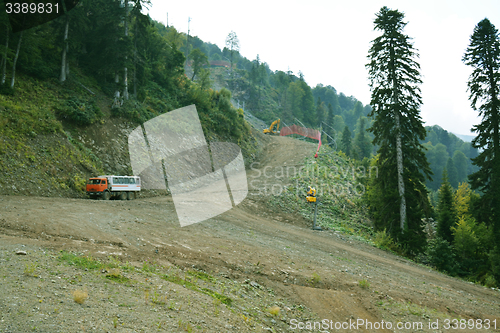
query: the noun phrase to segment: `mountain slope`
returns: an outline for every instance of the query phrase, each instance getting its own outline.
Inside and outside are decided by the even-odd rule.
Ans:
[[[452,278],[334,231],[311,231],[311,221],[266,205],[273,195],[251,195],[261,190],[264,183],[281,185],[292,179],[275,177],[275,172],[285,165],[301,167],[304,156],[310,156],[314,144],[282,137],[264,137],[263,156],[248,170],[249,196],[239,206],[219,216],[188,227],[179,228],[171,196],[125,201],[100,201],[79,199],[0,196],[2,210],[0,220],[0,260],[9,262],[10,268],[2,270],[0,329],[15,331],[39,330],[44,332],[100,329],[111,331],[115,323],[125,330],[137,330],[229,332],[289,332],[299,322],[326,320],[341,323],[357,320],[392,323],[394,329],[377,331],[393,332],[397,323],[422,324],[422,332],[437,331],[428,324],[438,321],[441,331],[447,320],[464,319],[499,321],[499,292]],[[71,291],[84,290],[88,296],[83,305],[75,303]],[[372,332],[363,325],[346,332]],[[13,251],[22,249],[27,252],[27,256],[15,255]],[[60,250],[75,251],[72,255],[56,252]]]

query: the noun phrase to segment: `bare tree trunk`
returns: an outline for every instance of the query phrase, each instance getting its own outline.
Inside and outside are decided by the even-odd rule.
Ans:
[[[137,74],[136,76],[137,68],[137,50],[135,46],[134,57],[134,64],[133,81],[133,94],[136,99],[137,99]]]
[[[133,90],[134,98],[137,99],[137,33],[138,35],[137,23],[135,24],[134,43],[134,63],[133,82]]]
[[[63,46],[62,59],[61,68],[60,81],[61,83],[66,81],[67,75],[67,71],[69,67],[67,65],[67,59],[68,43],[67,38],[68,40],[69,19],[69,15],[66,15],[66,21],[64,33]]]
[[[9,42],[10,29],[8,23],[6,23],[6,37],[5,50],[2,65],[2,70],[1,85],[4,85],[6,80],[6,68],[8,52]]]
[[[24,31],[21,31],[17,47],[16,52],[13,63],[12,75],[11,82],[11,88],[13,88],[15,83],[15,76],[16,66],[20,49],[21,44]]]
[[[129,99],[128,86],[128,69],[125,65],[124,72],[124,90],[123,94],[124,100],[128,100]],[[126,12],[124,25],[125,27],[125,37],[127,40],[128,34],[128,0],[126,0],[125,3],[125,10]],[[126,55],[125,58],[125,62],[126,62],[128,57]]]
[[[116,72],[115,77],[115,83],[117,88],[116,89],[114,99],[113,107],[121,107],[122,104],[120,100],[120,90],[118,89],[119,79],[119,74],[120,73]]]
[[[406,209],[405,188],[403,174],[403,161],[402,146],[401,137],[400,116],[397,111],[395,111],[396,133],[397,133],[396,142],[397,162],[398,184],[398,189],[401,202],[400,203],[400,222],[401,232],[404,232],[406,224]]]

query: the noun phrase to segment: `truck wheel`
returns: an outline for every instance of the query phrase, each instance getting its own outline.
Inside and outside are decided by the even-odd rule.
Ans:
[[[119,200],[126,200],[127,198],[127,192],[120,192],[119,196]]]
[[[102,200],[109,200],[111,195],[110,196],[110,192],[109,191],[105,191],[102,196]]]
[[[133,200],[135,195],[135,192],[133,192],[129,191],[128,193],[127,191],[127,200]]]

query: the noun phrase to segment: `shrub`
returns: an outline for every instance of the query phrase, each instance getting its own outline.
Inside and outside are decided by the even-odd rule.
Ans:
[[[449,242],[445,240],[440,237],[436,237],[435,239],[430,240],[427,249],[426,253],[428,258],[429,263],[437,269],[444,272],[454,276],[457,272],[458,266],[452,247]]]
[[[78,125],[89,125],[99,120],[104,116],[102,112],[97,105],[94,99],[83,101],[76,97],[71,97],[62,104],[56,111],[56,113],[59,118],[67,120],[73,122]]]
[[[375,237],[373,241],[377,247],[383,250],[389,250],[398,253],[402,252],[399,246],[386,231],[386,229],[382,230],[384,231],[380,231],[376,232]]]
[[[364,279],[362,280],[361,280],[358,282],[360,287],[364,289],[368,289],[370,287],[370,283],[365,279]]]

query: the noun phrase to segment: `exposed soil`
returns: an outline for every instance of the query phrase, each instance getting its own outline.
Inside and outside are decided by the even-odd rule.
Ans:
[[[302,331],[389,332],[459,332],[500,331],[500,292],[453,278],[330,230],[326,231],[312,231],[310,222],[296,216],[269,209],[265,202],[268,198],[262,188],[284,185],[289,179],[274,177],[276,168],[299,166],[304,157],[315,153],[315,145],[294,139],[268,136],[264,140],[265,146],[262,158],[247,171],[250,193],[241,205],[215,218],[183,228],[179,226],[171,196],[144,198],[131,201],[14,196],[0,196],[0,332],[112,332],[148,332],[153,331],[176,332],[300,332],[297,321],[310,323],[326,319],[333,328],[306,329]],[[111,255],[131,268],[121,270],[128,283],[119,283],[106,278],[108,271],[88,270],[65,264],[57,258],[62,250],[81,253],[105,260]],[[208,287],[233,299],[232,305],[220,304],[207,294],[161,279],[161,272],[187,277],[187,270],[204,272],[212,276]],[[83,304],[76,303],[70,292],[77,289],[86,290],[88,297]],[[368,320],[374,325],[372,329],[352,323]],[[447,320],[454,326],[454,318],[458,321],[458,329],[446,329]],[[277,315],[266,310],[275,305],[281,309]],[[165,297],[165,302],[152,297],[154,291]],[[146,262],[155,264],[155,272],[148,272]],[[26,251],[27,255],[15,255],[18,250]],[[485,320],[489,320],[490,330],[485,330]],[[335,329],[335,323],[344,325],[344,329]],[[438,328],[429,327],[437,321]],[[387,322],[392,324],[392,329],[387,329]],[[399,321],[404,328],[396,328]]]

